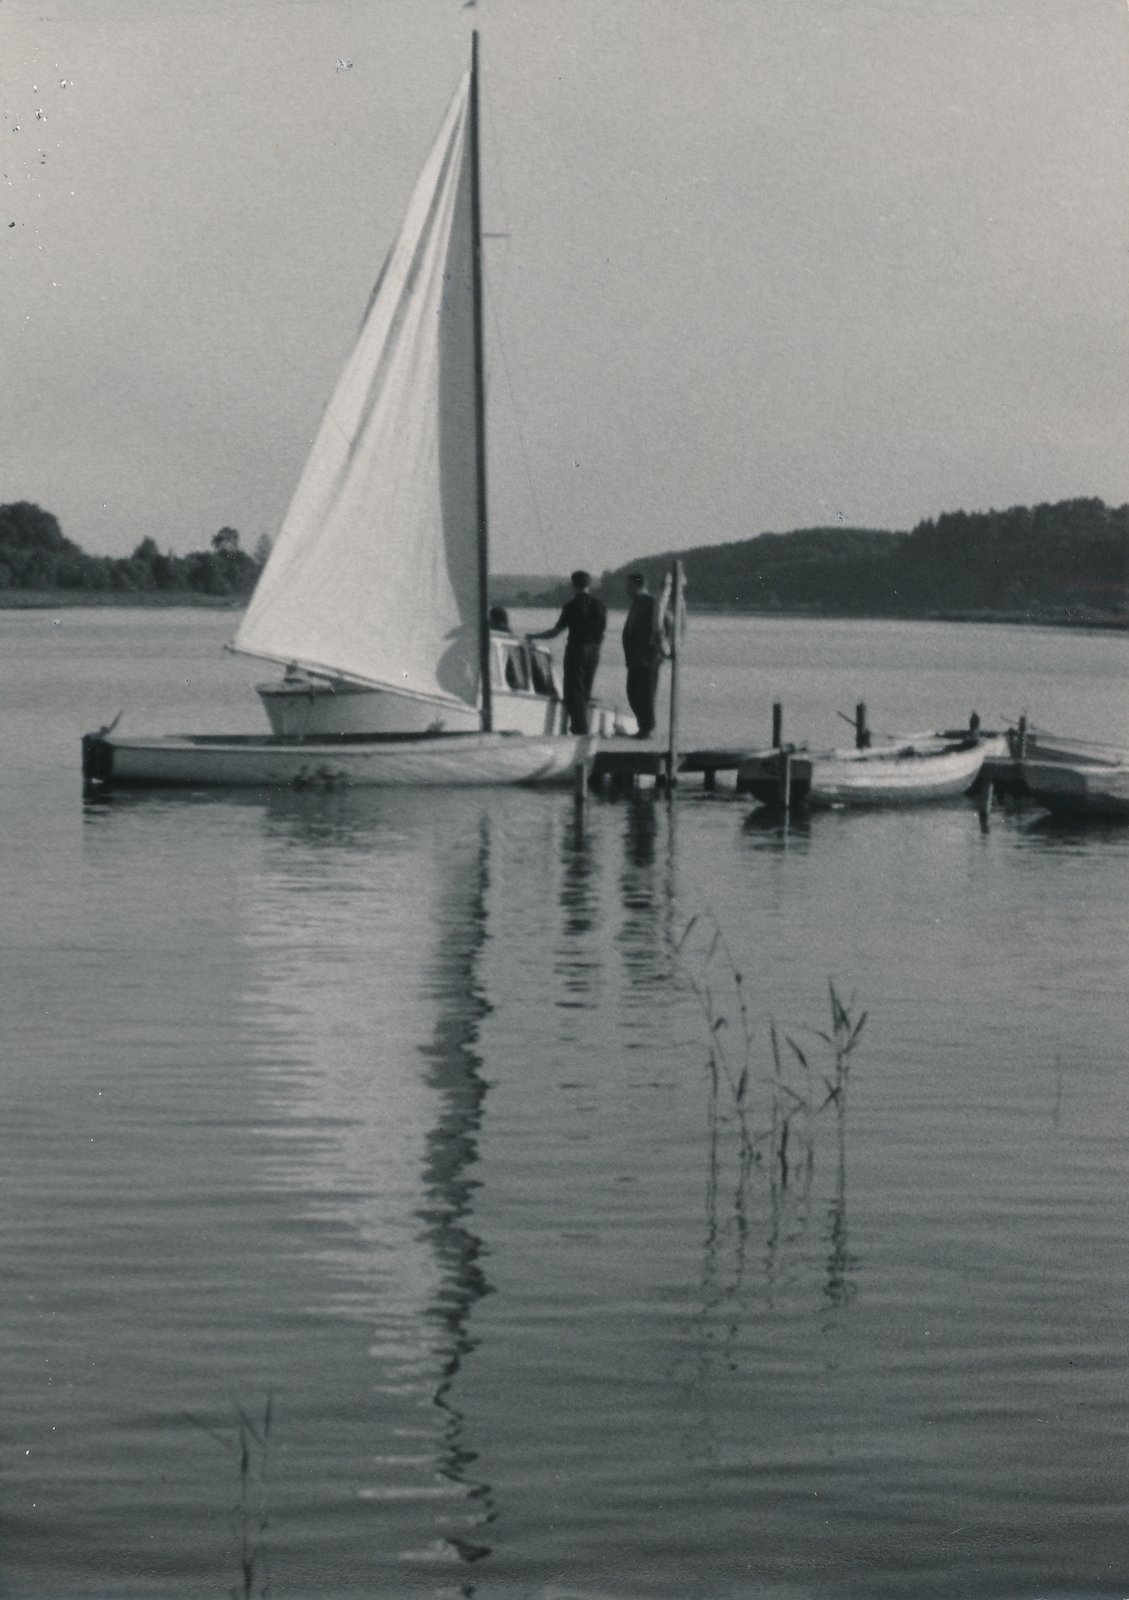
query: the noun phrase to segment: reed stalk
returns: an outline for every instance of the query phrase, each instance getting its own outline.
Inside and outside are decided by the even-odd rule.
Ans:
[[[744,979],[725,934],[710,911],[693,915],[670,944],[674,962],[697,1001],[707,1030],[707,1050],[709,1165],[707,1183],[711,1216],[718,1188],[720,1127],[728,1114],[735,1118],[738,1140],[737,1202],[740,1211],[749,1174],[758,1167],[766,1172],[775,1207],[799,1180],[799,1194],[806,1199],[814,1173],[816,1120],[832,1106],[836,1109],[841,1160],[845,1168],[845,1117],[852,1054],[859,1044],[869,1013],[855,1014],[855,996],[846,1004],[829,981],[831,1031],[809,1030],[829,1048],[830,1060],[817,1093],[816,1069],[804,1048],[789,1034],[781,1035],[774,1017],[767,1018],[772,1071],[759,1077],[755,1069],[755,1024],[748,1005]],[[768,1091],[757,1106],[757,1086]]]

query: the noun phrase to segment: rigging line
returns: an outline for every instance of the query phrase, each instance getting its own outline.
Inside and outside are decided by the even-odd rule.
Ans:
[[[538,538],[546,571],[552,572],[554,560],[543,525],[516,401],[516,396],[501,332],[501,321],[493,293],[490,273],[483,272],[483,280],[497,346],[505,376],[533,511]],[[500,152],[501,146],[495,121],[493,100],[485,74],[480,73],[480,113],[484,104],[493,155],[490,170],[499,194],[502,225],[506,232],[483,233],[483,238],[509,238],[509,204]],[[504,290],[510,252],[504,251],[501,285]]]
[[[489,127],[492,159],[489,165],[489,170],[500,194],[500,209],[503,227],[508,229],[510,225],[510,216],[502,163],[499,153],[500,145],[495,124],[492,97],[487,91],[487,86],[480,72],[480,107],[485,102],[486,116]],[[495,235],[485,234],[482,237],[510,237],[508,233]],[[508,266],[508,251],[505,257],[505,266]]]
[[[524,468],[534,513],[534,519],[542,552],[548,571],[552,570],[553,560],[540,512],[519,415],[512,378],[501,333],[500,322],[488,275],[484,274],[486,293],[495,332],[497,346],[505,376]]]

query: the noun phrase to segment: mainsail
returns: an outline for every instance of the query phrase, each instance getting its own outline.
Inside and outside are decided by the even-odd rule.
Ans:
[[[359,339],[334,391],[280,533],[234,641],[235,650],[407,693],[476,704],[478,678],[479,598],[471,162],[469,127],[470,79],[467,73],[451,102],[365,316]]]

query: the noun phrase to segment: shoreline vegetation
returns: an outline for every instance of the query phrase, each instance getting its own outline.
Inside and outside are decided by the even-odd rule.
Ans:
[[[762,607],[701,603],[688,609],[701,615],[790,618],[794,620],[881,620],[1041,626],[1124,632],[1129,624],[1124,615],[1081,615],[1065,612],[1058,614],[1030,610],[920,611],[900,613],[889,611],[833,611],[807,607]],[[182,591],[95,591],[54,588],[47,590],[0,590],[0,610],[22,611],[91,608],[182,608],[240,610],[247,604],[248,595],[212,595]],[[562,602],[540,596],[527,599],[523,595],[506,603],[541,609],[557,609]]]
[[[1079,499],[1002,511],[946,513],[905,533],[847,527],[821,527],[665,552],[604,572],[595,590],[607,604],[621,605],[627,574],[642,571],[657,592],[674,558],[682,560],[691,610],[712,614],[1003,623],[1110,630],[1127,628],[1126,593],[1129,570],[1129,504],[1110,509],[1100,499]],[[32,503],[0,504],[0,609],[58,609],[77,606],[244,607],[270,554],[270,539],[260,539],[253,555],[241,550],[239,532],[227,526],[214,535],[208,548],[182,556],[161,552],[153,538],[145,538],[129,557],[91,556],[63,535],[56,517]],[[557,609],[572,592],[565,578],[495,574],[490,581],[492,603]]]
[[[674,558],[683,562],[689,608],[701,612],[802,617],[996,622],[1111,629],[1126,628],[1126,591],[1129,568],[1129,505],[1109,509],[1100,499],[1078,499],[1000,511],[947,513],[904,532],[837,526],[764,534],[740,541],[672,550],[604,573],[596,590],[606,603],[621,603],[627,574],[642,571],[656,591]],[[534,594],[530,580],[514,580],[509,603],[559,605],[569,592],[562,579]]]

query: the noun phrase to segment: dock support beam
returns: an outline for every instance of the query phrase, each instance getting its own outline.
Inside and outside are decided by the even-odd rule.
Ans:
[[[855,724],[856,733],[855,738],[856,749],[863,750],[869,748],[871,743],[871,735],[867,725],[867,709],[865,703],[859,702],[856,707]]]
[[[772,737],[771,742],[773,748],[780,748],[782,743],[782,702],[774,701],[772,707]]]

